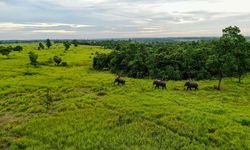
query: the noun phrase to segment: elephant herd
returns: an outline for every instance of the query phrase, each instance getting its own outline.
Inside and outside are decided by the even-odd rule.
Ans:
[[[184,87],[186,87],[186,90],[190,90],[191,91],[193,89],[198,90],[198,83],[195,83],[190,80],[188,81],[184,84]],[[162,89],[166,89],[166,82],[161,80],[155,80],[153,81],[153,85],[155,88],[159,88],[161,87]],[[119,84],[124,85],[125,85],[125,83],[126,81],[119,76],[118,75],[115,79],[114,84],[118,83],[116,84],[121,85]]]

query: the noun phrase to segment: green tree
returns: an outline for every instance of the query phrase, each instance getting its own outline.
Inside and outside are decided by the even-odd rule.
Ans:
[[[32,52],[27,53],[29,54],[30,64],[36,66],[38,62],[37,63],[38,55],[31,51]]]
[[[232,53],[229,48],[227,42],[224,38],[220,38],[220,40],[213,43],[215,44],[215,45],[213,53],[209,57],[207,61],[207,65],[210,70],[210,71],[215,72],[218,76],[218,80],[219,80],[217,88],[219,90],[221,90],[221,82],[223,78],[224,77],[231,73],[232,73],[234,64],[235,62],[234,55],[233,57]]]
[[[8,60],[9,59],[9,55],[10,53],[13,49],[13,48],[9,46],[10,47],[2,47],[1,45],[0,50],[0,52],[2,55],[7,56]]]
[[[46,41],[46,45],[48,48],[49,49],[52,45],[51,41],[49,40],[51,39],[47,39]]]
[[[45,48],[43,44],[41,43],[39,43],[38,48],[38,50],[44,49]]]
[[[70,47],[71,43],[67,41],[63,43],[64,47],[65,47],[65,51],[67,51]]]
[[[233,27],[231,26],[224,29],[223,30],[223,34],[222,38],[226,43],[228,48],[231,51],[235,58],[234,68],[236,73],[237,73],[238,78],[238,82],[241,83],[241,76],[245,74],[247,72],[249,65],[250,65],[248,60],[249,58],[249,49],[246,48],[246,41],[245,37],[241,34],[239,33],[241,32],[239,28],[240,27],[235,26]]]
[[[13,48],[13,51],[16,51],[21,52],[23,49],[23,47],[19,46],[17,46]]]

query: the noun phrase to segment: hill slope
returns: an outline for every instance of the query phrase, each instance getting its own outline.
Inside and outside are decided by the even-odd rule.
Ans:
[[[70,48],[68,52],[64,53],[62,45],[54,45],[50,50],[36,51],[37,44],[23,44],[25,50],[21,53],[15,52],[11,53],[9,60],[0,55],[0,145],[0,149],[171,149],[250,149],[250,76],[245,77],[242,84],[237,84],[235,79],[224,79],[223,84],[223,91],[220,92],[213,90],[213,86],[218,81],[199,81],[200,87],[198,91],[187,92],[183,90],[183,81],[168,81],[167,90],[155,90],[152,86],[152,80],[126,78],[126,86],[113,86],[114,75],[108,72],[99,72],[91,69],[92,58],[94,53],[98,52],[105,53],[110,51],[97,47],[80,46],[76,48]],[[64,67],[44,63],[55,55],[61,56],[70,66]],[[38,61],[45,64],[36,67],[29,66],[28,51],[33,51],[39,55]]]

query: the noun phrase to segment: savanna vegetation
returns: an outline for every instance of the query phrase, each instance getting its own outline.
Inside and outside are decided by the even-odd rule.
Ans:
[[[224,35],[219,41],[177,43],[173,44],[161,43],[139,43],[131,41],[106,41],[101,43],[112,43],[108,46],[85,46],[77,41],[65,51],[65,44],[51,41],[34,43],[2,44],[0,49],[12,49],[8,55],[0,55],[0,149],[151,149],[250,149],[250,76],[244,66],[241,72],[236,66],[241,66],[241,60],[248,60],[249,57],[243,56],[242,50],[235,47],[247,47],[248,43],[243,39],[243,45],[236,44],[233,48],[224,41],[228,38],[226,29]],[[184,91],[185,78],[204,79],[199,81],[199,91]],[[116,75],[109,71],[104,71],[106,67],[116,73],[128,75],[137,78],[122,77],[127,82],[123,86],[113,85]],[[151,78],[168,79],[166,89],[154,89]],[[222,86],[221,91],[213,90],[218,81],[213,77],[219,77],[218,70],[223,72]],[[242,82],[238,83],[238,70],[244,77]],[[221,66],[212,71],[212,65]],[[20,51],[14,51],[13,48],[19,46]],[[236,37],[241,37],[236,28],[232,28],[237,31]],[[170,77],[171,66],[174,75]],[[155,73],[151,71],[160,67]],[[150,65],[150,61],[153,68],[146,68]],[[148,70],[146,75],[141,71]],[[230,48],[226,53],[224,48]],[[127,72],[123,67],[129,67]],[[205,72],[198,72],[203,68]],[[222,61],[225,66],[218,63]]]

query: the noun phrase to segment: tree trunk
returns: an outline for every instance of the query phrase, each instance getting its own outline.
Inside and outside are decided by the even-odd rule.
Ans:
[[[222,78],[220,76],[218,85],[217,90],[221,90],[220,86],[221,88],[221,84]]]
[[[238,78],[239,79],[238,82],[241,83],[241,75],[239,73]]]
[[[218,85],[217,90],[221,90],[221,86],[222,76],[222,72],[220,70],[219,81]]]

